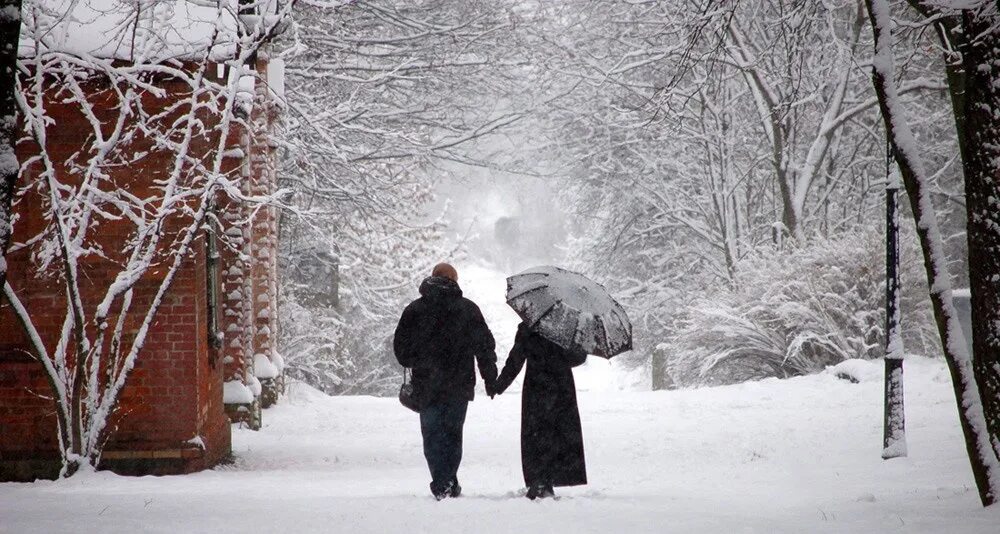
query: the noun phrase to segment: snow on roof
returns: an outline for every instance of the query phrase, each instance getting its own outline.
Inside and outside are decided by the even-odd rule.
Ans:
[[[33,9],[24,9],[19,48],[20,57],[32,57],[38,49],[44,52],[63,52],[77,56],[157,63],[170,59],[197,59],[209,54],[210,59],[225,59],[235,54],[239,33],[236,0],[93,0],[37,0]]]

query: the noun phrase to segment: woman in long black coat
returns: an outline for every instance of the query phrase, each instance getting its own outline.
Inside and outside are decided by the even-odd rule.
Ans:
[[[569,352],[530,329],[521,322],[512,348],[496,383],[497,394],[507,389],[527,362],[522,392],[521,439],[522,470],[530,499],[555,495],[552,487],[582,485],[587,483],[582,433],[572,368],[583,363],[587,355],[581,352]]]

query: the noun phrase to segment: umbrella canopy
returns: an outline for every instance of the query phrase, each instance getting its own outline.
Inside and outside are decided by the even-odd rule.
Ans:
[[[587,353],[608,358],[632,349],[632,327],[624,309],[614,300],[603,286],[578,273],[551,266],[541,266],[532,268],[507,278],[507,302],[532,329],[551,341],[568,350],[580,350]]]

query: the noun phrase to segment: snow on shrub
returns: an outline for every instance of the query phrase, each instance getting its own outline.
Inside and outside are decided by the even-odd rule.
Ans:
[[[884,373],[884,368],[882,363],[870,360],[852,359],[848,359],[837,364],[826,368],[825,372],[834,376],[855,383],[882,381]]]
[[[272,354],[271,362],[276,370],[276,374],[279,375],[284,371],[284,367],[285,365],[283,357],[279,352],[275,351]]]
[[[250,404],[254,401],[254,396],[251,390],[241,382],[237,381],[229,381],[224,383],[223,396],[223,402],[226,404]]]
[[[280,373],[278,369],[264,353],[256,353],[254,356],[254,374],[259,379],[272,379],[278,377]]]
[[[262,390],[262,386],[260,382],[256,376],[249,376],[247,386],[254,397],[260,397]]]
[[[782,252],[769,251],[745,258],[737,266],[737,282],[733,289],[724,289],[698,299],[682,314],[668,354],[668,369],[673,379],[683,385],[726,383],[769,377],[788,377],[818,372],[829,366],[851,359],[864,360],[881,357],[883,352],[884,296],[884,269],[883,236],[875,231],[861,231],[830,239],[816,239],[806,246]],[[912,238],[903,242],[903,317],[904,343],[908,352],[934,353],[934,329],[925,285],[921,280],[919,254]]]

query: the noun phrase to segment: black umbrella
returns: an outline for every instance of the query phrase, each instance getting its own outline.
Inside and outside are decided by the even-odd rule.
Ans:
[[[603,286],[578,273],[551,266],[533,267],[507,279],[506,301],[532,329],[551,341],[568,350],[580,350],[587,353],[608,358],[632,349],[632,327],[624,309],[614,300]]]

